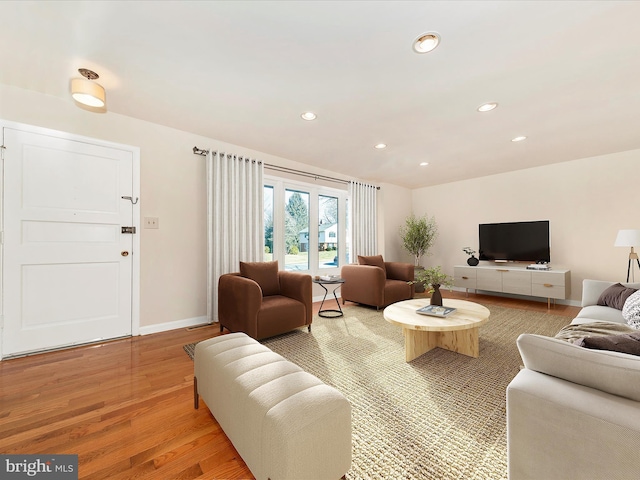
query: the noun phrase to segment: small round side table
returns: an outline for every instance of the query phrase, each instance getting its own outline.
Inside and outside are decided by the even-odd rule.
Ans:
[[[337,318],[343,316],[342,310],[336,294],[337,289],[341,287],[341,285],[346,281],[342,278],[335,278],[331,280],[313,279],[313,283],[319,284],[325,291],[324,297],[320,306],[318,313],[319,317],[330,318]],[[323,309],[323,306],[328,294],[327,285],[334,285],[333,291],[333,295],[337,305],[339,309]]]

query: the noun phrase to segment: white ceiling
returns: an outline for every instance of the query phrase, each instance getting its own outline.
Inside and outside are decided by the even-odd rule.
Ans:
[[[107,92],[109,111],[157,123],[363,179],[396,184],[413,188],[615,152],[640,148],[640,1],[198,1],[194,2],[142,1],[1,2],[0,82],[69,99],[69,81],[81,66],[97,71]],[[443,37],[440,46],[430,54],[418,55],[411,48],[412,40],[426,31],[436,31]],[[491,100],[500,104],[493,112],[477,113],[476,107]],[[315,122],[302,121],[299,114],[308,110],[318,113]],[[387,150],[374,150],[373,144],[388,143]],[[524,142],[510,142],[517,135],[529,136]]]

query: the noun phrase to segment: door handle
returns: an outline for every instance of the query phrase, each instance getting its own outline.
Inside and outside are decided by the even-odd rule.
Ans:
[[[123,251],[122,250],[121,254],[124,258],[125,257],[129,255],[129,252],[127,251]]]

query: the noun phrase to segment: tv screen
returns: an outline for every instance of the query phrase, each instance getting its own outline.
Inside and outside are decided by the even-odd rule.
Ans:
[[[549,221],[531,221],[529,222],[516,222],[483,224],[479,224],[479,259],[493,261],[511,261],[550,262]]]

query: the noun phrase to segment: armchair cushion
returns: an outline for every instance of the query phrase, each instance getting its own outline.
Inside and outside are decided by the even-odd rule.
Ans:
[[[383,259],[382,255],[370,256],[362,256],[358,255],[358,263],[361,265],[367,265],[379,267],[382,269],[386,278],[386,270],[385,263]]]
[[[257,339],[266,338],[296,329],[301,326],[305,325],[307,309],[304,304],[299,301],[282,295],[275,295],[264,297],[260,311],[258,312],[257,325]]]
[[[262,290],[262,295],[265,296],[276,295],[280,294],[280,285],[278,275],[278,264],[277,260],[272,262],[240,262],[240,272],[241,276],[248,278],[256,282]]]

